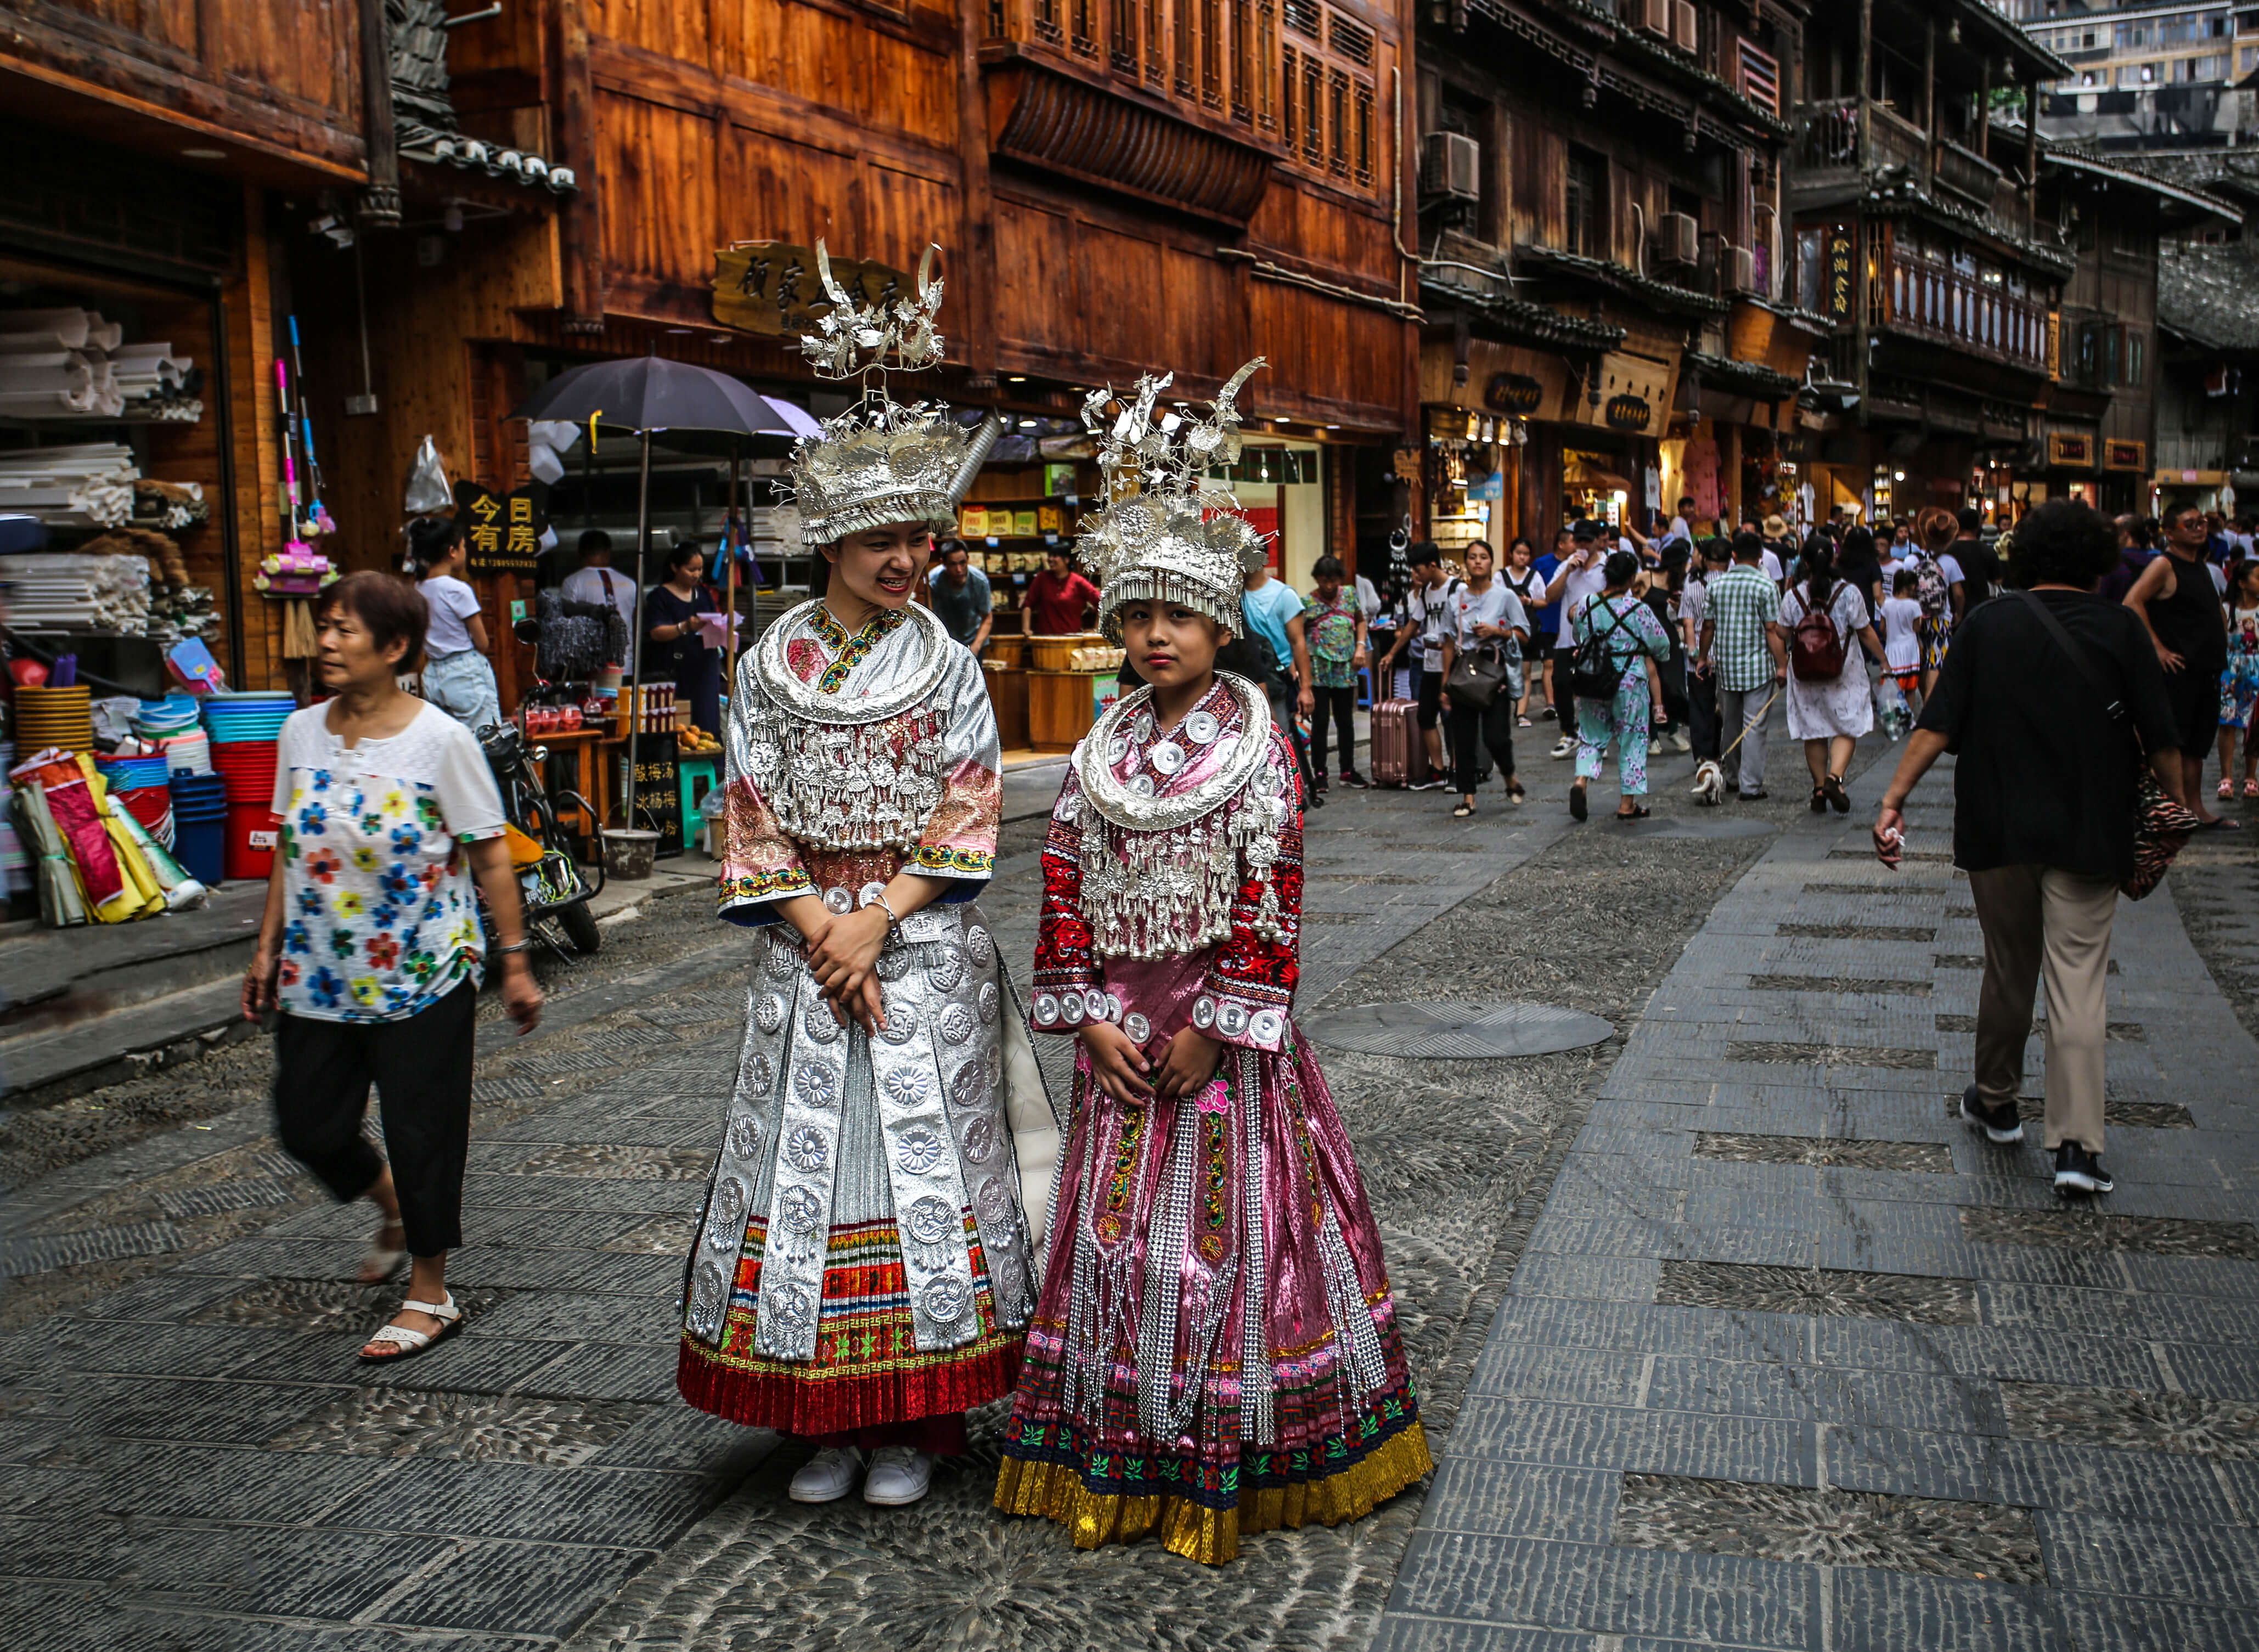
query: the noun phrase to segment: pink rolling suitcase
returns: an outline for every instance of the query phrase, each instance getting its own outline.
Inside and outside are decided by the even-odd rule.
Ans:
[[[1401,787],[1420,784],[1429,778],[1425,743],[1418,722],[1418,702],[1408,700],[1388,700],[1376,704],[1371,712],[1370,749],[1371,778],[1376,785]]]

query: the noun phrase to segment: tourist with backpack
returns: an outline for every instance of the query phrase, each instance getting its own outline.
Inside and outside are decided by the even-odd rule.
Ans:
[[[1915,596],[1923,611],[1922,689],[1926,699],[1932,693],[1949,648],[1952,632],[1960,619],[1964,595],[1964,575],[1950,548],[1957,538],[1960,524],[1954,512],[1933,506],[1920,512],[1915,524],[1921,552],[1915,564],[1916,580]]]
[[[1885,653],[1873,630],[1867,601],[1855,584],[1836,575],[1836,548],[1825,536],[1815,534],[1807,543],[1799,565],[1799,577],[1782,599],[1781,620],[1788,633],[1790,673],[1786,687],[1789,736],[1802,741],[1814,783],[1810,802],[1811,811],[1848,813],[1850,807],[1843,780],[1858,737],[1873,727],[1873,699],[1865,671],[1850,650],[1854,637],[1880,663]]]
[[[1766,718],[1778,686],[1786,679],[1786,652],[1779,616],[1779,592],[1762,569],[1763,542],[1756,531],[1745,528],[1735,534],[1732,545],[1733,568],[1709,580],[1700,651],[1714,665],[1722,747],[1719,761],[1724,785],[1745,801],[1764,799]]]
[[[1604,587],[1577,609],[1572,623],[1571,686],[1578,704],[1577,771],[1571,794],[1571,815],[1580,822],[1587,818],[1587,782],[1600,773],[1607,744],[1616,746],[1621,799],[1618,821],[1648,816],[1646,773],[1651,713],[1648,660],[1664,661],[1672,652],[1664,624],[1630,589],[1642,567],[1636,553],[1619,549],[1608,553],[1602,566]]]

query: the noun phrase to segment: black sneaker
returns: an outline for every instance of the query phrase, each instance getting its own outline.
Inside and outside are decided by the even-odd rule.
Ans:
[[[1337,777],[1341,784],[1352,789],[1370,789],[1370,782],[1360,773],[1353,769],[1343,769]]]
[[[1541,708],[1537,718],[1538,722],[1552,722],[1557,720],[1557,712],[1556,708],[1549,703]]]
[[[2115,1185],[2097,1157],[2077,1142],[2065,1141],[2056,1149],[2053,1186],[2056,1193],[2109,1193]]]
[[[1417,792],[1430,792],[1446,789],[1448,782],[1441,778],[1431,778],[1411,785],[1406,789]]]
[[[1964,1089],[1960,1104],[1960,1116],[1965,1122],[1983,1130],[1988,1140],[1996,1144],[2011,1144],[2023,1141],[2024,1132],[2018,1108],[2013,1100],[1988,1107],[1979,1100],[1977,1087],[1972,1085]]]

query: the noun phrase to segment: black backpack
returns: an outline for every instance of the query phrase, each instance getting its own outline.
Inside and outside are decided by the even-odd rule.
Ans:
[[[1578,700],[1611,701],[1620,687],[1626,667],[1607,646],[1608,638],[1625,626],[1625,612],[1606,607],[1609,624],[1604,631],[1597,623],[1589,625],[1589,635],[1578,644],[1571,666],[1571,689]],[[1589,606],[1583,611],[1590,616]]]

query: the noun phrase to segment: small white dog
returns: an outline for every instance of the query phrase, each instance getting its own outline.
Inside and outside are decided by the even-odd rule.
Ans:
[[[1695,772],[1692,794],[1697,803],[1705,806],[1714,806],[1721,802],[1725,791],[1722,770],[1719,763],[1712,759],[1704,759],[1699,764]]]

